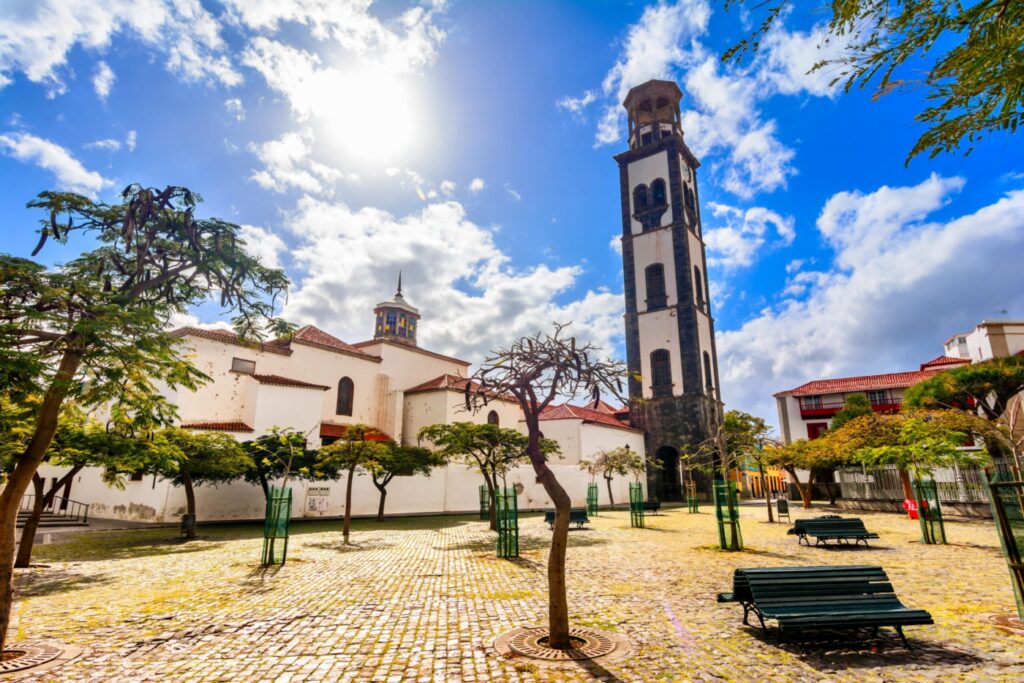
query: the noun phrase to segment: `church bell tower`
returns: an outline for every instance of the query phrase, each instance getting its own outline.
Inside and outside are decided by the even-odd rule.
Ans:
[[[679,449],[705,442],[722,416],[713,321],[710,306],[696,176],[699,162],[684,143],[679,104],[683,94],[674,82],[653,79],[630,90],[623,103],[628,113],[628,150],[618,155],[623,232],[622,248],[626,303],[625,319],[631,424],[645,430],[647,454],[661,461],[661,469],[648,471],[649,493],[663,501],[683,500],[679,463]]]

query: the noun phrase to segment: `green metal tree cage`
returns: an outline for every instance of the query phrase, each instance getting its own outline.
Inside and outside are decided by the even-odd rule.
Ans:
[[[490,503],[487,485],[480,485],[479,488],[480,512],[480,520],[489,520],[490,517],[489,512]]]
[[[696,482],[691,481],[686,483],[686,492],[688,511],[690,513],[699,513],[699,500],[697,494]]]
[[[1024,481],[1016,480],[1010,472],[993,471],[986,480],[991,507],[1013,586],[1017,610],[1020,619],[1024,620]]]
[[[598,485],[595,483],[589,483],[587,491],[587,509],[588,515],[596,516],[598,513]]]
[[[644,495],[642,485],[638,482],[633,482],[629,484],[630,508],[630,517],[631,527],[636,528],[645,528],[644,513]]]
[[[271,487],[265,513],[264,539],[262,555],[262,565],[266,566],[275,565],[282,565],[286,562],[289,533],[289,525],[292,506],[292,488],[285,488]]]
[[[739,521],[739,508],[737,502],[737,491],[736,482],[716,480],[714,484],[714,498],[716,517],[719,534],[720,547],[724,550],[742,550],[743,544]]]
[[[498,557],[506,558],[519,556],[519,536],[517,498],[515,488],[503,488],[496,490],[496,511],[498,536],[496,549]]]
[[[947,544],[941,507],[938,497],[937,486],[935,480],[918,480],[913,482],[912,486],[917,508],[923,543],[928,544]]]

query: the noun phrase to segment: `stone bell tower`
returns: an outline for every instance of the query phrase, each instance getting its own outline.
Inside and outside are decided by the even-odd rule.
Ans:
[[[649,492],[663,501],[683,500],[678,458],[680,448],[705,442],[722,416],[714,332],[707,285],[705,247],[703,242],[696,174],[700,164],[684,142],[679,104],[683,94],[673,81],[651,80],[630,90],[623,103],[628,113],[628,150],[615,156],[619,169],[623,235],[622,243],[626,304],[625,319],[631,424],[645,430],[647,454],[660,460],[663,468],[648,473]]]

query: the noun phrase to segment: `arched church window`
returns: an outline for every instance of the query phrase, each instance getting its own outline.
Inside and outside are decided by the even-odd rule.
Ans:
[[[705,299],[702,274],[700,268],[694,265],[694,282],[696,299],[696,303],[699,308],[703,309],[705,305]]]
[[[665,206],[667,203],[666,185],[664,179],[658,178],[651,183],[652,206],[657,207]]]
[[[672,395],[672,386],[671,363],[669,351],[665,349],[659,349],[652,352],[650,356],[651,368],[652,391],[654,397],[664,397]]]
[[[660,263],[655,263],[646,267],[645,272],[647,310],[653,310],[664,308],[667,304],[667,298],[664,273],[664,266]]]
[[[705,381],[709,394],[713,388],[714,383],[713,380],[712,369],[710,356],[708,352],[704,350],[703,354],[703,358]]]
[[[492,425],[499,426],[500,421],[498,413],[494,410],[491,410],[488,414],[487,419],[487,423]]]
[[[353,411],[353,404],[354,384],[352,379],[348,377],[343,377],[338,384],[338,388],[336,410],[337,415],[351,416]]]
[[[648,190],[646,185],[642,184],[636,187],[633,192],[633,198],[634,212],[639,213],[645,211],[649,208],[648,195]]]

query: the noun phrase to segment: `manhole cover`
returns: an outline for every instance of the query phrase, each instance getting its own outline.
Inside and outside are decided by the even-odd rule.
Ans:
[[[1016,617],[1008,615],[993,615],[991,618],[992,622],[1001,629],[1009,631],[1020,635],[1024,635],[1024,621]]]
[[[566,650],[547,648],[548,627],[532,627],[515,629],[498,637],[495,642],[495,647],[501,654],[518,655],[550,662],[567,662],[605,658],[616,658],[629,651],[629,643],[621,636],[583,627],[569,627],[570,639],[574,647]]]
[[[56,659],[64,653],[64,649],[48,644],[34,644],[28,645],[22,644],[3,653],[3,658],[0,662],[0,673],[10,673],[36,667]]]

